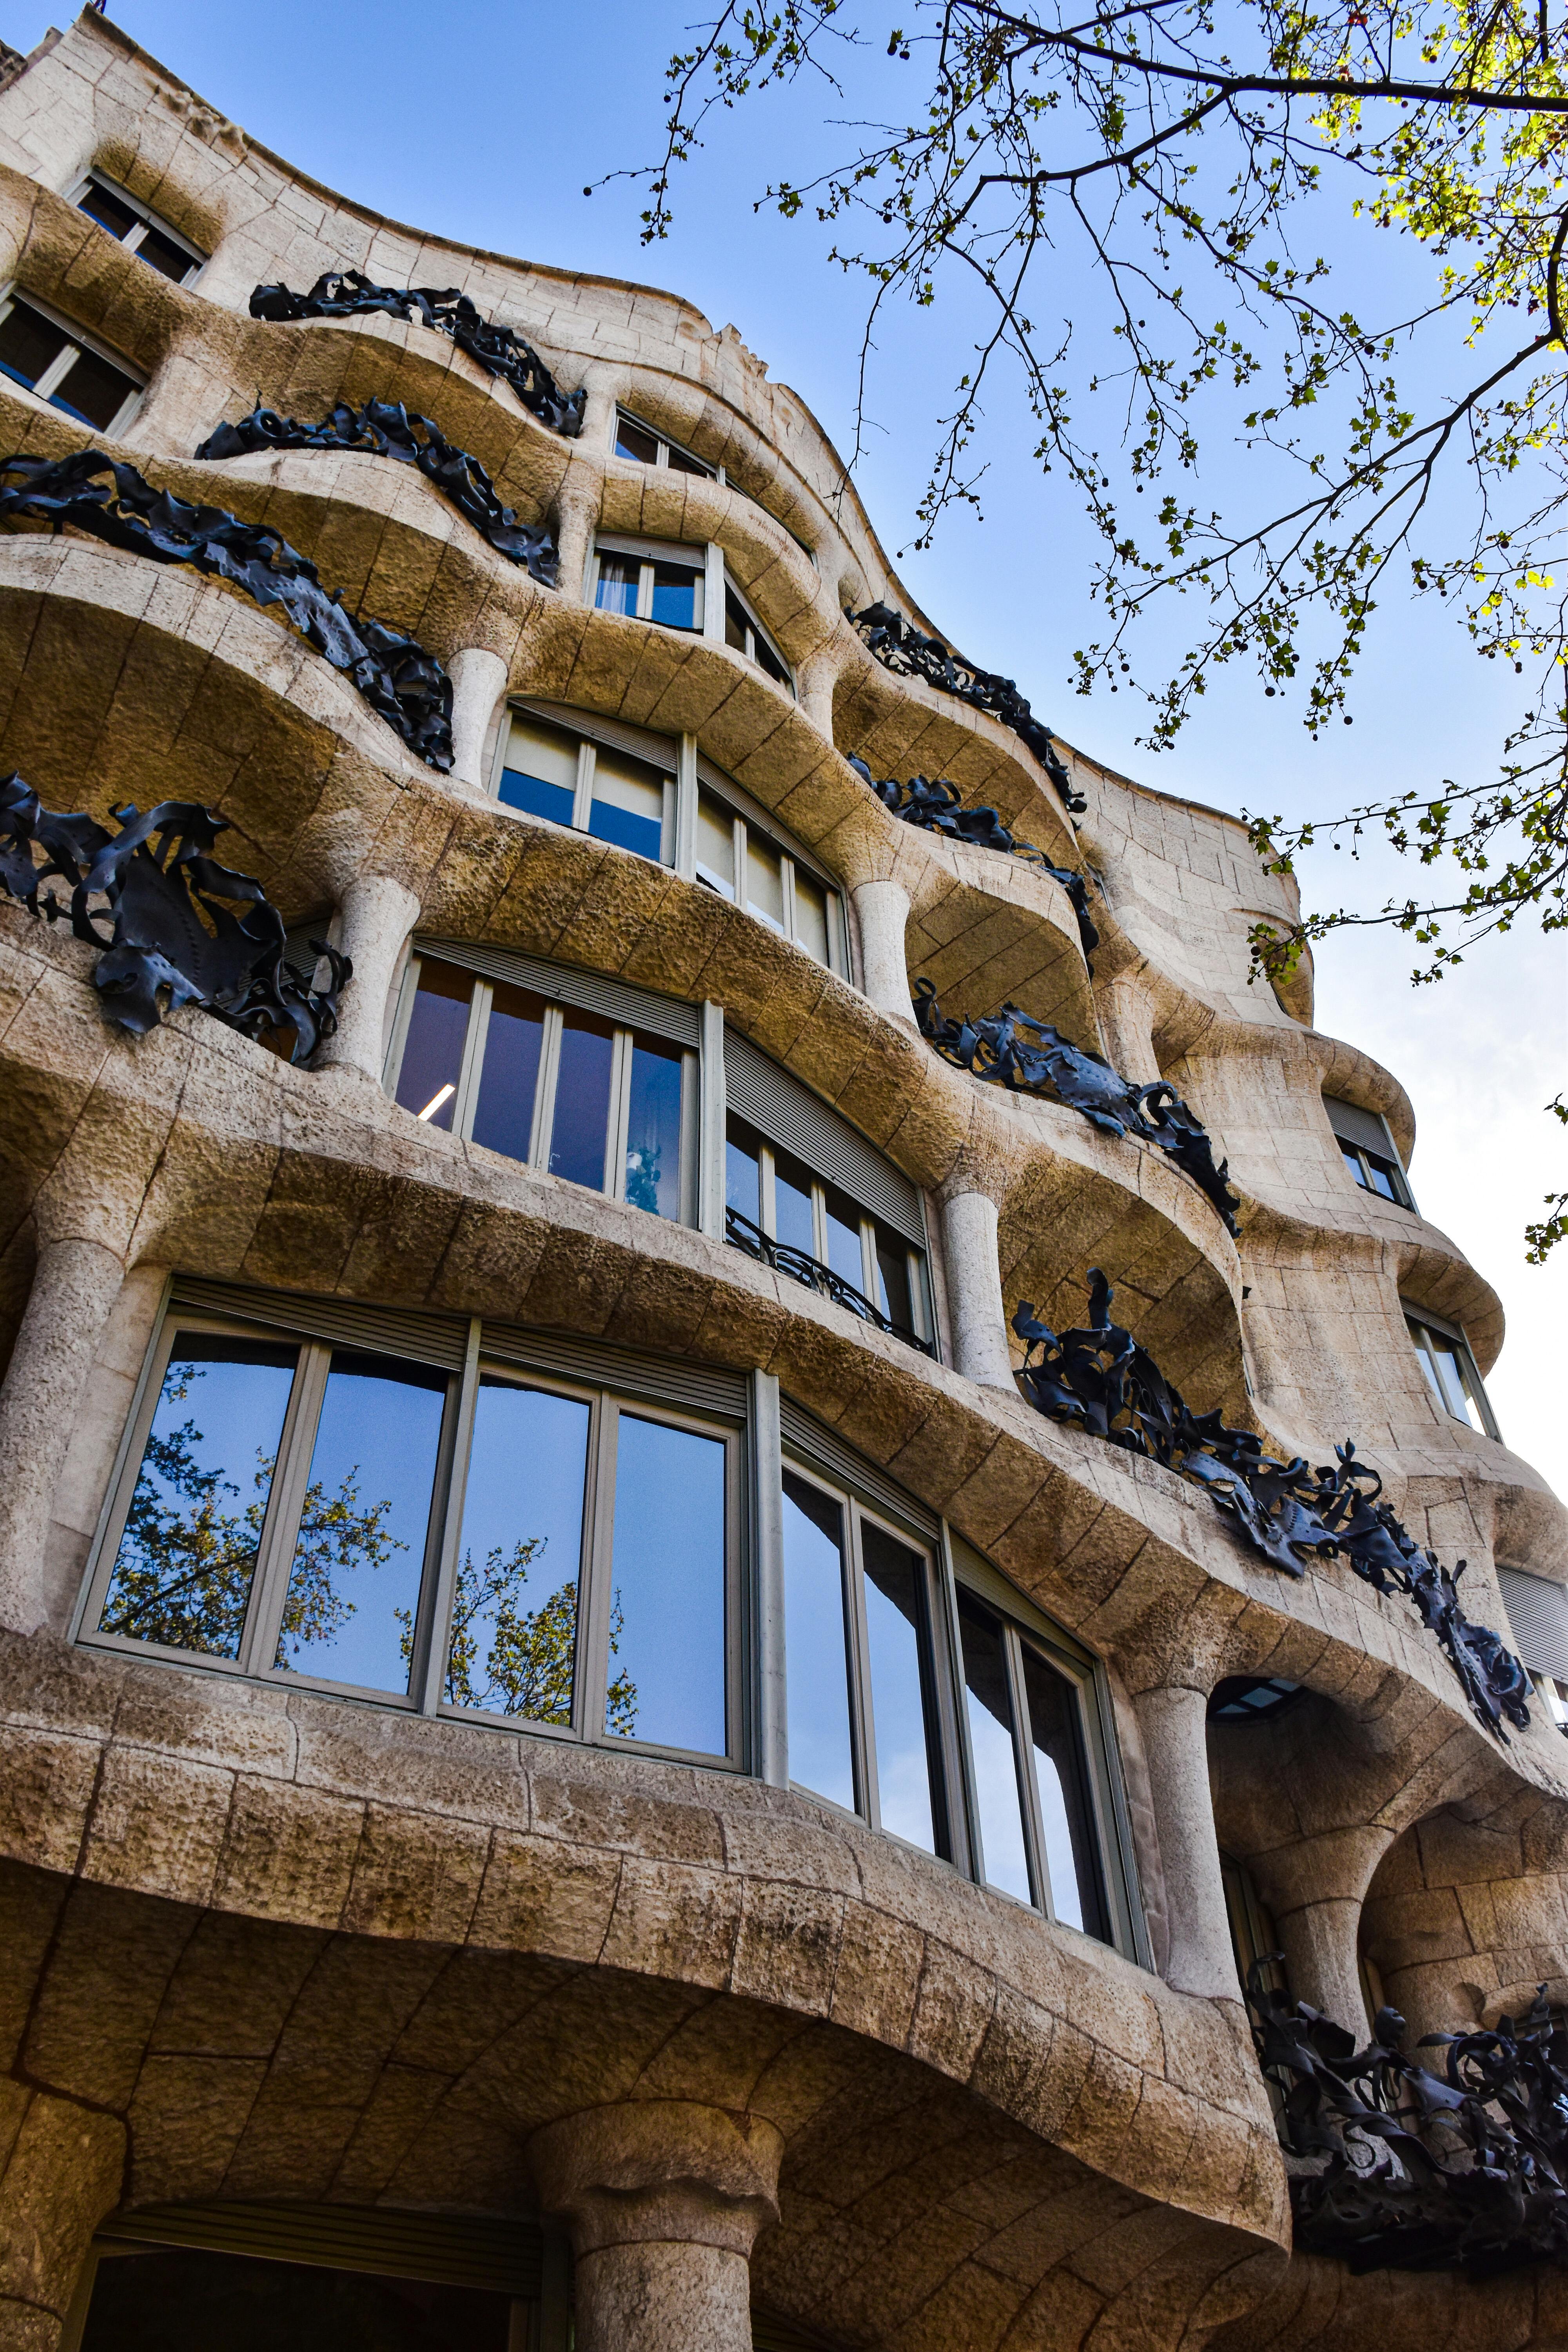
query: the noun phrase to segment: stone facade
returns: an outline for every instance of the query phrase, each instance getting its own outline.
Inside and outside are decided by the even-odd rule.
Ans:
[[[1406,1308],[1453,1329],[1483,1375],[1502,1339],[1494,1294],[1443,1234],[1356,1185],[1325,1098],[1383,1121],[1407,1162],[1414,1118],[1397,1082],[1311,1025],[1310,979],[1279,1003],[1248,978],[1247,927],[1294,911],[1241,825],[1068,754],[1077,821],[1018,736],[869,656],[845,608],[886,600],[929,626],[896,579],[822,428],[727,329],[677,297],[440,244],[294,172],[91,12],[0,73],[0,281],[112,353],[145,386],[118,440],[0,376],[6,447],[36,457],[103,446],[175,495],[268,524],[315,563],[351,610],[407,632],[453,680],[449,774],[416,756],[275,613],[76,532],[0,535],[0,761],[49,807],[203,802],[228,823],[219,855],[258,878],[289,923],[353,956],[341,1026],[311,1067],[295,1067],[196,1008],[137,1040],[107,1027],[91,950],[0,898],[0,2345],[92,2342],[87,2288],[106,2224],[168,2206],[487,2217],[573,2252],[583,2352],[772,2341],[923,2349],[1568,2344],[1568,2291],[1552,2273],[1415,2276],[1291,2254],[1287,2176],[1237,1986],[1222,1852],[1272,1914],[1294,1990],[1360,2030],[1367,1970],[1419,2032],[1489,2023],[1541,1983],[1568,2001],[1568,1754],[1544,1696],[1527,1732],[1495,1740],[1473,1718],[1437,1643],[1405,1605],[1359,1582],[1342,1559],[1272,1570],[1174,1474],[1035,1413],[1011,1384],[1020,1300],[1058,1328],[1079,1321],[1089,1267],[1110,1276],[1119,1317],[1197,1407],[1320,1461],[1349,1436],[1407,1526],[1467,1562],[1467,1610],[1511,1639],[1499,1564],[1568,1579],[1562,1506],[1526,1463],[1446,1408],[1424,1373]],[[475,1356],[521,1333],[563,1392],[736,1398],[729,1748],[690,1759],[448,1702],[438,1655],[420,1703],[116,1635],[100,1594],[136,1472],[155,1349],[186,1291],[199,1313],[457,1334],[451,1398],[470,1395]],[[952,1622],[929,1623],[923,1687],[945,1828],[918,1839],[813,1792],[782,1759],[781,1458],[824,1465],[928,1557],[929,1612],[987,1592],[1027,1642],[1056,1629],[1100,1725],[1100,1934],[1043,1893],[1016,1900],[979,1865],[979,1730],[965,1729]],[[684,1049],[689,1145],[702,1160],[688,1214],[568,1180],[401,1107],[383,1078],[413,991],[410,941],[442,941],[499,986],[541,968],[703,1011]],[[722,1212],[725,1041],[742,1040],[923,1205],[930,1352],[729,1243]],[[522,698],[679,746],[677,799],[710,764],[838,893],[842,951],[826,961],[669,860],[497,798],[507,706]],[[907,981],[930,976],[947,1012],[994,1013],[1005,998],[1138,1081],[1169,1078],[1206,1125],[1242,1201],[1235,1240],[1199,1190],[1159,1151],[984,1087],[932,1054],[909,1013]],[[560,586],[510,565],[411,467],[354,452],[291,451],[216,463],[189,454],[224,419],[379,399],[433,418],[561,551]],[[462,290],[587,389],[581,435],[550,430],[447,337],[384,314],[270,324],[247,310],[258,284],[308,289],[325,270]],[[600,534],[700,551],[793,674],[792,692],[723,638],[604,608],[584,586]],[[1061,886],[1034,865],[899,824],[847,764],[950,778],[1058,864],[1091,875],[1100,940],[1091,975]],[[89,171],[208,257],[188,285],[150,267],[79,207]],[[1254,1723],[1206,1720],[1224,1679],[1270,1676],[1303,1695]],[[707,469],[614,454],[619,410]]]

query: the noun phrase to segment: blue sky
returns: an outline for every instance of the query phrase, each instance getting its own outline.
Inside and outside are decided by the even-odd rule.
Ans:
[[[850,444],[862,311],[860,290],[826,261],[826,233],[752,207],[769,178],[826,162],[845,144],[831,96],[816,88],[721,121],[681,186],[675,234],[649,249],[638,245],[640,197],[624,182],[584,199],[583,184],[648,155],[658,136],[662,64],[703,10],[599,0],[570,9],[450,0],[442,9],[274,0],[264,15],[175,0],[110,0],[114,19],[209,100],[300,167],[367,205],[459,240],[544,262],[668,285],[726,323],[802,394],[844,449]],[[1001,391],[991,402],[984,520],[955,520],[902,573],[932,618],[976,661],[1016,676],[1041,715],[1070,740],[1163,789],[1226,806],[1323,814],[1378,792],[1473,774],[1492,760],[1510,711],[1501,668],[1476,663],[1452,624],[1434,610],[1386,608],[1352,702],[1355,724],[1313,743],[1283,698],[1270,701],[1238,670],[1207,696],[1175,752],[1157,758],[1137,748],[1141,709],[1127,695],[1079,699],[1068,685],[1072,650],[1096,629],[1087,596],[1093,548],[1067,485],[1033,464],[1026,420]],[[1420,1133],[1411,1174],[1423,1211],[1458,1240],[1503,1297],[1510,1338],[1489,1384],[1506,1438],[1568,1493],[1568,1447],[1561,1411],[1561,1329],[1568,1310],[1568,1265],[1526,1267],[1520,1234],[1565,1157],[1540,1108],[1568,1076],[1568,951],[1523,928],[1434,989],[1411,990],[1409,947],[1379,932],[1331,940],[1318,954],[1317,1025],[1361,1045],[1396,1073],[1414,1098]],[[859,489],[889,551],[910,540],[933,429],[962,358],[967,320],[951,303],[929,311],[893,310],[880,327]],[[1405,884],[1400,862],[1374,856],[1358,869],[1323,851],[1303,872],[1308,902],[1376,901]],[[1312,237],[1331,246],[1364,292],[1405,268],[1388,242],[1351,231],[1326,198]],[[1240,451],[1213,451],[1202,490],[1221,507],[1250,486]],[[1041,289],[1065,318],[1092,319],[1097,293],[1063,257],[1060,282]],[[30,5],[7,11],[5,37],[26,48],[43,34],[48,13]]]

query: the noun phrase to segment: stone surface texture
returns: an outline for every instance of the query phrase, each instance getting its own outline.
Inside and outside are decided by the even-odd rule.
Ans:
[[[727,328],[662,291],[456,247],[368,212],[294,172],[93,12],[0,72],[0,274],[122,353],[147,390],[116,453],[162,487],[279,528],[351,606],[416,635],[457,683],[457,767],[436,775],[280,621],[215,583],[66,532],[0,535],[0,756],[58,809],[199,799],[228,820],[221,854],[355,960],[341,1033],[303,1069],[187,1009],[137,1043],[104,1024],[87,946],[0,906],[0,2347],[57,2352],[98,2223],[119,2208],[229,2198],[559,2218],[574,2235],[583,2352],[744,2351],[752,2295],[846,2352],[1278,2352],[1568,2346],[1568,2292],[1558,2276],[1363,2278],[1291,2252],[1285,2170],[1241,2010],[1219,1886],[1222,1849],[1247,1867],[1305,1995],[1342,2011],[1365,1954],[1416,2032],[1491,2021],[1540,1983],[1568,2002],[1568,1749],[1543,1706],[1511,1745],[1489,1740],[1415,1617],[1327,1560],[1291,1581],[1265,1566],[1191,1484],[1033,1413],[1008,1381],[1020,1297],[1057,1327],[1079,1321],[1091,1264],[1116,1285],[1116,1312],[1190,1399],[1317,1461],[1352,1436],[1414,1534],[1468,1566],[1468,1610],[1509,1634],[1495,1564],[1568,1578],[1568,1519],[1531,1467],[1437,1409],[1406,1335],[1402,1299],[1462,1325],[1484,1372],[1503,1342],[1497,1297],[1441,1231],[1352,1183],[1322,1106],[1325,1092],[1384,1115],[1408,1160],[1414,1118],[1394,1078],[1311,1024],[1310,972],[1281,1003],[1248,978],[1247,927],[1294,911],[1230,815],[1155,793],[1063,747],[1089,811],[1079,824],[1016,735],[869,657],[844,610],[886,597],[923,627],[819,424]],[[1155,1972],[810,1798],[753,1779],[87,1646],[77,1605],[173,1274],[516,1323],[778,1379],[782,1390],[965,1538],[1105,1664]],[[733,1249],[417,1123],[380,1086],[398,976],[414,931],[532,955],[708,1004],[860,1129],[926,1195],[943,1362],[934,1362]],[[499,708],[521,693],[691,740],[837,876],[854,917],[855,973],[837,976],[717,895],[607,843],[520,815],[482,789]],[[1167,1076],[1205,1120],[1242,1202],[1238,1241],[1171,1161],[1056,1106],[1000,1096],[937,1059],[908,1019],[908,981],[926,973],[950,1013],[1016,1002],[1142,1081]],[[364,455],[294,452],[206,465],[189,452],[258,399],[298,417],[384,398],[428,415],[563,551],[557,591],[508,564],[412,468]],[[444,337],[383,316],[275,327],[248,318],[251,288],[352,265],[383,284],[458,286],[590,395],[582,439],[553,436]],[[589,608],[582,584],[595,530],[713,546],[797,675],[794,698],[726,646]],[[1026,865],[898,824],[847,762],[945,777],[1096,886],[1093,976],[1061,887]],[[163,280],[72,205],[89,166],[113,177],[212,257],[190,288]],[[89,444],[84,426],[3,380],[5,447],[52,458]],[[1268,1725],[1205,1725],[1207,1694],[1235,1674],[1279,1675],[1306,1695]],[[710,480],[611,456],[618,402],[724,471]]]

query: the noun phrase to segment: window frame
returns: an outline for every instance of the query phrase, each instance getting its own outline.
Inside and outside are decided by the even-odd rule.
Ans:
[[[801,944],[796,916],[796,874],[801,869],[812,877],[826,895],[827,969],[844,980],[850,978],[844,888],[738,785],[701,754],[696,757],[689,827],[691,879],[817,961],[812,950]],[[735,876],[745,877],[747,845],[753,831],[780,856],[784,866],[784,926],[781,929],[753,911],[742,884],[732,884],[727,892],[720,880],[709,880],[700,866],[697,854],[699,797],[704,790],[730,811],[732,825],[732,855]]]
[[[611,1181],[597,1187],[597,1196],[626,1202],[626,1162],[634,1049],[639,1034],[634,1021],[606,1013],[571,993],[569,979],[559,996],[545,997],[543,1024],[527,1158],[510,1162],[547,1176],[557,1096],[561,1040],[568,1008],[595,1013],[614,1027],[605,1166]],[[470,974],[472,985],[449,1128],[442,1130],[468,1149],[489,1149],[473,1142],[472,1129],[479,1101],[488,1030],[497,982],[474,966],[462,963],[437,943],[414,940],[405,961],[383,1068],[383,1088],[395,1101],[422,966],[428,960]],[[700,1050],[665,1036],[660,1043],[675,1045],[681,1055],[680,1129],[680,1215],[660,1221],[694,1227],[698,1218],[700,1085]],[[526,979],[514,984],[527,990]],[[658,1035],[650,1026],[643,1034]]]
[[[400,1351],[396,1338],[335,1339],[289,1321],[287,1298],[270,1296],[256,1318],[183,1304],[170,1282],[149,1347],[94,1538],[69,1637],[79,1645],[288,1689],[300,1688],[419,1714],[741,1772],[745,1772],[747,1595],[743,1506],[748,1442],[746,1421],[709,1406],[644,1392],[612,1357],[597,1379],[556,1370],[473,1318],[460,1369]],[[100,1624],[175,1341],[184,1333],[270,1340],[298,1349],[237,1655],[230,1658],[103,1630]],[[296,1540],[333,1350],[346,1349],[428,1367],[446,1380],[406,1691],[391,1691],[273,1664],[294,1559]],[[589,1410],[571,1726],[561,1726],[450,1702],[444,1693],[477,1397],[483,1374],[587,1403]],[[603,1719],[609,1615],[613,1604],[616,1435],[621,1412],[716,1440],[724,1445],[725,1753],[684,1750],[606,1731]]]
[[[24,289],[13,279],[0,289],[0,326],[18,305],[31,310],[67,338],[65,345],[30,386],[8,373],[0,371],[4,383],[56,408],[91,433],[101,433],[105,438],[120,438],[136,415],[147,388],[147,378],[123,356],[42,299]],[[56,395],[79,357],[86,353],[96,357],[126,379],[131,387],[109,425],[96,427],[58,404]]]
[[[728,1112],[725,1124],[726,1170],[730,1127],[743,1126],[758,1145],[759,1189],[759,1227],[766,1239],[778,1244],[775,1179],[778,1147],[739,1112]],[[928,1253],[918,1248],[906,1235],[898,1234],[906,1251],[911,1299],[917,1313],[916,1338],[928,1344],[934,1361],[937,1338]],[[830,1182],[797,1153],[794,1155],[811,1178],[813,1212],[813,1259],[826,1271],[834,1271],[828,1255],[826,1195]],[[858,1287],[868,1304],[876,1306],[879,1272],[876,1249],[876,1220],[872,1213],[855,1201],[859,1212],[862,1276]],[[842,1184],[830,1187],[852,1198]],[[731,1212],[726,1199],[726,1217]]]
[[[613,532],[595,532],[591,550],[585,588],[585,602],[593,612],[604,611],[597,602],[604,556],[637,560],[640,566],[637,611],[631,614],[609,614],[609,617],[639,620],[647,625],[667,628],[682,636],[706,637],[710,634],[708,618],[712,603],[711,576],[714,569],[709,546],[655,541]],[[667,621],[656,621],[652,610],[656,566],[663,562],[692,571],[695,580],[694,619],[689,627]]]
[[[1420,1213],[1401,1157],[1385,1117],[1324,1091],[1321,1097],[1331,1133],[1340,1150],[1345,1171],[1361,1190],[1416,1214]],[[1381,1170],[1389,1179],[1387,1190],[1374,1180],[1373,1170]]]
[[[138,225],[124,236],[113,239],[126,251],[138,253],[150,230],[158,232],[188,256],[191,266],[180,279],[166,278],[166,282],[186,288],[193,286],[211,258],[161,215],[95,165],[81,174],[65,199],[74,209],[82,210],[82,199],[94,184],[138,216]],[[96,220],[94,224],[113,238],[113,231]]]
[[[1029,1748],[1029,1715],[1022,1675],[1021,1646],[1030,1643],[1075,1692],[1081,1761],[1110,1947],[1136,1964],[1152,1971],[1154,1963],[1143,1910],[1109,1678],[1103,1662],[1038,1609],[944,1521],[943,1528],[958,1738],[962,1761],[964,1811],[969,1827],[968,1875],[992,1894],[1062,1925],[1050,1900],[1024,1906],[1015,1895],[984,1880],[982,1827],[965,1704],[956,1595],[961,1585],[1003,1622],[1014,1737],[1030,1879],[1037,1895],[1050,1887],[1037,1778]]]
[[[724,603],[723,621],[727,624],[729,618],[728,606],[732,599],[742,618],[744,630],[755,640],[764,645],[784,675],[777,678],[759,658],[753,644],[748,643],[738,647],[730,646],[726,628],[725,642],[729,650],[741,652],[770,678],[771,682],[781,687],[794,698],[796,693],[794,670],[740,590],[726,573],[723,584]]]
[[[611,740],[607,730],[595,733],[589,714],[578,724],[515,695],[503,703],[487,788],[490,797],[507,813],[563,833],[579,834],[637,857],[643,854],[591,834],[594,786],[598,751],[617,752],[660,772],[665,782],[658,865],[668,871],[678,866],[681,756],[679,744],[650,730],[624,729],[625,745]],[[578,763],[570,824],[515,807],[500,799],[514,719],[576,736]]]
[[[1446,1416],[1475,1433],[1501,1443],[1501,1433],[1469,1344],[1463,1328],[1402,1297],[1400,1303],[1408,1334],[1420,1362],[1431,1398]],[[1450,1354],[1457,1363],[1461,1383],[1481,1423],[1479,1430],[1468,1414],[1456,1412],[1447,1394],[1436,1360],[1437,1352]],[[1440,1352],[1430,1345],[1433,1338],[1448,1343]]]
[[[647,465],[648,461],[618,450],[617,445],[623,421],[653,439],[658,446],[652,463],[657,469],[695,473],[699,477],[714,480],[721,487],[729,487],[724,467],[701,459],[696,453],[623,404],[617,402],[612,419],[609,453],[622,462]],[[687,467],[671,467],[670,455],[672,451],[689,461]]]

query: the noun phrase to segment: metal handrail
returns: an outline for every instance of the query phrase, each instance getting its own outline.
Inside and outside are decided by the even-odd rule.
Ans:
[[[776,1241],[737,1209],[726,1207],[726,1240],[752,1257],[833,1301],[885,1333],[935,1359],[935,1345],[884,1315],[862,1292],[820,1261],[792,1245]]]

